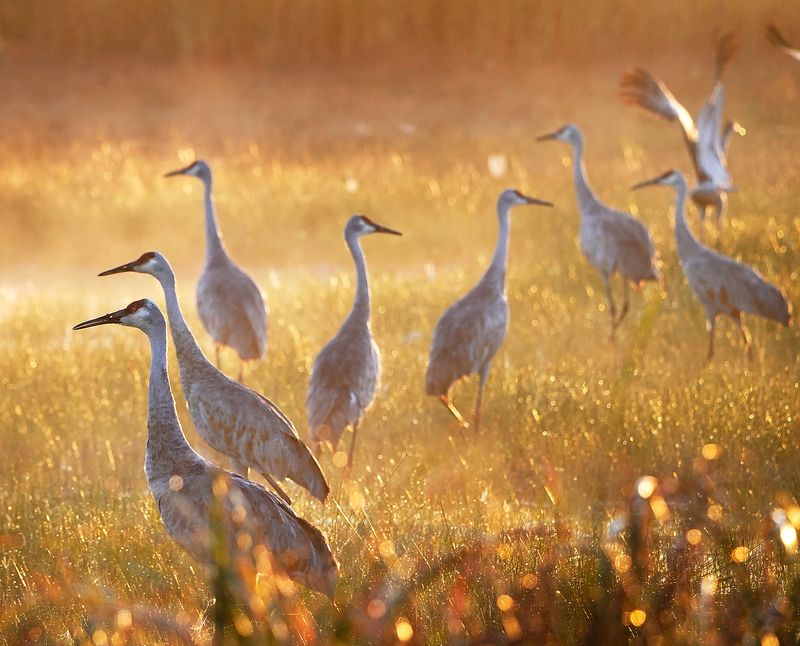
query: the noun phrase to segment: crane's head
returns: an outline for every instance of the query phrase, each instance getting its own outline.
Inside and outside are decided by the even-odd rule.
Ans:
[[[638,183],[631,187],[632,190],[637,190],[644,187],[656,185],[671,186],[676,188],[683,187],[685,188],[685,180],[680,172],[671,169],[660,175],[654,178]]]
[[[522,205],[538,205],[551,207],[554,205],[550,202],[546,201],[537,198],[526,196],[516,189],[510,188],[503,191],[498,198],[498,209],[507,208]]]
[[[206,183],[211,183],[211,172],[210,168],[206,162],[202,160],[197,160],[183,168],[174,170],[165,174],[164,177],[171,177],[181,175],[186,175],[196,177]]]
[[[577,126],[571,124],[567,124],[553,132],[546,134],[537,137],[536,142],[554,140],[563,141],[575,145],[581,142],[581,133]]]
[[[75,325],[72,330],[79,330],[91,327],[108,324],[117,324],[140,329],[146,332],[150,330],[165,327],[165,319],[157,305],[149,299],[143,299],[132,302],[125,308]]]
[[[154,276],[160,280],[163,278],[174,278],[173,273],[171,268],[165,257],[158,252],[150,252],[143,253],[137,260],[132,261],[111,269],[101,272],[98,276],[104,276],[126,272],[136,272],[149,274]]]
[[[402,236],[401,232],[389,228],[376,223],[366,216],[362,215],[353,215],[348,221],[345,228],[345,238],[352,236],[361,237],[359,236],[375,233],[384,233],[394,235]]]

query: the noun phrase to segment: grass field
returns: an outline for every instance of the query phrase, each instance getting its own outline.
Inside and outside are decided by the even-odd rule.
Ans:
[[[373,330],[383,355],[383,383],[362,427],[352,475],[323,460],[335,496],[324,507],[292,488],[298,513],[324,529],[343,570],[334,605],[309,592],[264,591],[255,630],[275,641],[489,643],[539,634],[538,643],[591,643],[590,635],[634,643],[795,643],[800,636],[800,576],[791,522],[800,526],[797,420],[800,392],[798,330],[750,319],[757,357],[748,364],[735,325],[722,320],[714,362],[704,366],[706,335],[701,309],[683,279],[672,240],[671,191],[629,192],[628,186],[673,167],[691,172],[677,129],[621,106],[614,93],[618,76],[633,64],[646,64],[695,112],[711,84],[711,48],[704,56],[604,57],[591,67],[550,62],[523,67],[449,68],[436,75],[420,65],[290,70],[184,60],[165,66],[122,61],[52,63],[10,51],[3,60],[0,149],[0,442],[7,454],[0,486],[0,639],[12,643],[157,643],[188,635],[200,642],[210,640],[209,605],[214,594],[203,573],[166,535],[145,484],[143,468],[149,358],[145,338],[130,330],[103,328],[73,334],[70,326],[148,296],[161,303],[159,286],[149,276],[94,277],[99,272],[157,248],[174,264],[183,308],[203,348],[213,352],[194,307],[194,289],[204,256],[200,183],[161,179],[163,173],[201,156],[213,166],[220,225],[230,252],[260,283],[270,304],[270,346],[265,362],[249,367],[246,382],[278,403],[305,436],[305,391],[312,358],[345,318],[353,295],[353,271],[340,232],[349,214],[360,211],[405,235],[364,241],[373,287]],[[727,110],[748,132],[731,144],[731,171],[736,185],[718,247],[754,266],[800,304],[800,201],[798,169],[800,70],[751,31],[727,77]],[[487,386],[481,434],[463,436],[441,406],[423,395],[423,378],[432,329],[445,307],[476,282],[491,257],[496,234],[495,199],[507,185],[555,203],[557,208],[514,211],[508,285],[512,324]],[[663,283],[640,292],[615,344],[609,341],[602,285],[578,251],[576,208],[565,146],[535,143],[535,136],[571,120],[586,136],[588,176],[603,199],[638,216],[651,228],[662,261]],[[171,356],[178,411],[192,446],[216,460],[193,432]],[[456,390],[456,404],[470,411],[476,383]],[[508,160],[502,177],[489,173],[490,155]],[[239,366],[229,353],[223,367],[235,375]]]

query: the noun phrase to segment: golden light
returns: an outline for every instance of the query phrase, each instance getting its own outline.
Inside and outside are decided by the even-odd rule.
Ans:
[[[381,542],[379,546],[379,550],[382,558],[386,560],[387,559],[393,559],[396,555],[396,551],[394,543],[388,539]]]
[[[367,613],[370,618],[374,619],[378,619],[384,616],[386,612],[386,606],[384,602],[378,599],[371,599],[367,606]]]
[[[496,602],[497,606],[501,611],[506,612],[510,611],[514,606],[514,600],[508,594],[502,594],[497,597]]]
[[[253,626],[247,616],[243,614],[238,614],[234,619],[234,624],[238,633],[243,637],[250,637],[253,633]]]
[[[669,516],[669,509],[664,497],[657,495],[655,495],[650,498],[650,506],[657,520],[662,521],[666,520]]]
[[[710,461],[715,460],[720,456],[722,449],[720,445],[715,443],[708,443],[703,446],[701,452],[703,458]]]
[[[707,511],[707,515],[710,520],[717,522],[721,520],[723,515],[723,511],[721,506],[717,504],[713,504],[709,506]]]
[[[335,467],[339,468],[343,468],[347,465],[348,457],[346,453],[341,451],[336,451],[332,457],[332,462]]]
[[[397,637],[402,642],[406,642],[410,641],[414,633],[413,629],[409,621],[405,617],[400,617],[395,623]]]
[[[738,546],[732,550],[731,556],[732,560],[738,563],[744,563],[749,556],[750,552],[749,548],[745,546]]]
[[[797,552],[798,539],[797,532],[794,526],[789,523],[785,523],[780,530],[780,538],[786,550],[792,553]]]
[[[116,622],[117,628],[121,630],[125,630],[131,627],[132,623],[132,616],[129,610],[125,609],[121,609],[116,616]]]
[[[716,576],[712,574],[708,574],[701,578],[701,595],[706,596],[711,596],[715,594],[717,590],[717,580]]]
[[[687,541],[692,545],[695,546],[702,542],[702,532],[698,529],[694,528],[687,531],[686,536]]]
[[[173,491],[179,491],[183,488],[184,482],[181,476],[177,475],[172,475],[169,480],[169,488]]]
[[[800,528],[800,508],[796,505],[791,505],[786,511],[788,517],[790,521],[795,528]]]
[[[631,612],[629,618],[631,624],[636,627],[640,627],[645,623],[647,615],[644,611],[640,609],[636,609]]]
[[[108,639],[105,631],[101,630],[96,630],[92,636],[92,643],[96,646],[104,646],[108,643]]]
[[[363,510],[365,505],[366,501],[364,497],[361,493],[357,491],[352,491],[349,496],[349,501],[350,505],[354,510],[358,511]]]
[[[761,637],[760,642],[761,646],[780,646],[780,642],[777,636],[773,633],[767,633]]]
[[[637,481],[636,489],[639,496],[644,499],[648,499],[654,492],[658,484],[658,482],[656,478],[652,476],[644,476]]]

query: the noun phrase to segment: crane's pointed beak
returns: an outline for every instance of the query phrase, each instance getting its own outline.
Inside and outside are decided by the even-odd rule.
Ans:
[[[539,142],[551,140],[555,140],[556,139],[559,132],[560,131],[555,131],[550,133],[541,135],[537,137],[536,136],[536,141]]]
[[[552,207],[555,205],[551,202],[532,197],[528,196],[523,196],[528,204],[533,205],[538,205],[543,206]]]
[[[167,173],[162,177],[166,178],[181,175],[187,174],[188,170],[192,167],[191,163],[189,166],[179,169],[171,171]]]
[[[375,232],[380,233],[384,233],[393,235],[402,236],[403,234],[399,231],[383,226],[373,222],[373,225],[375,229]]]
[[[79,330],[101,325],[110,324],[118,324],[123,316],[127,313],[127,309],[122,309],[78,324],[73,327],[73,330]]]
[[[136,265],[137,267],[140,261],[136,260],[102,272],[97,276],[105,276],[119,273],[135,271]]]
[[[661,177],[658,177],[651,179],[640,182],[630,187],[630,190],[637,190],[647,186],[655,185],[660,183]]]

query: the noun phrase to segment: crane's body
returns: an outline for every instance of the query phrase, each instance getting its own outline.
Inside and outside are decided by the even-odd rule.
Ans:
[[[187,442],[178,419],[167,371],[167,340],[165,319],[153,301],[142,300],[132,303],[126,308],[74,326],[79,329],[105,324],[118,324],[138,328],[147,334],[151,347],[151,364],[148,395],[148,425],[145,466],[148,487],[152,494],[167,532],[194,560],[207,565],[211,565],[212,519],[215,506],[220,503],[224,512],[217,516],[223,520],[231,553],[243,554],[252,560],[255,547],[264,546],[269,550],[279,572],[304,585],[332,597],[338,576],[338,567],[322,533],[297,515],[280,499],[259,485],[215,466],[196,453]],[[244,532],[252,539],[249,546],[236,538]]]
[[[539,137],[538,141],[559,140],[570,144],[573,152],[572,166],[574,183],[580,216],[580,246],[582,252],[592,266],[598,270],[604,283],[612,325],[612,337],[629,310],[629,297],[628,284],[632,283],[637,286],[646,281],[657,281],[659,277],[654,246],[647,228],[639,221],[627,214],[609,207],[601,202],[589,185],[586,174],[583,156],[584,143],[580,130],[569,123],[553,133]],[[618,316],[611,286],[611,279],[616,272],[623,277],[624,301]]]
[[[483,277],[473,289],[447,309],[437,323],[433,336],[425,382],[426,394],[436,397],[443,403],[464,428],[468,425],[463,416],[450,400],[450,390],[455,383],[472,374],[479,374],[478,392],[474,414],[475,428],[479,428],[482,394],[492,361],[503,342],[508,332],[508,304],[506,294],[506,279],[508,248],[510,233],[510,211],[513,206],[526,204],[553,205],[548,202],[525,196],[513,189],[509,189],[500,194],[497,206],[499,225],[498,241],[492,261]]]
[[[135,261],[101,273],[105,275],[130,271],[150,274],[159,280],[165,294],[169,323],[176,349],[182,386],[192,419],[199,434],[211,447],[233,459],[234,469],[247,477],[248,467],[260,472],[289,504],[289,499],[275,481],[288,478],[305,488],[318,499],[325,500],[330,489],[317,461],[300,438],[293,424],[277,406],[262,395],[223,374],[204,356],[183,316],[178,301],[173,271],[166,259],[158,252],[147,252]]]
[[[678,122],[696,174],[697,186],[688,194],[698,209],[702,225],[709,207],[715,215],[718,228],[727,202],[727,194],[731,189],[731,181],[727,165],[727,150],[732,132],[744,133],[743,129],[731,120],[723,124],[724,89],[721,78],[724,69],[738,46],[735,34],[729,32],[720,39],[717,46],[715,83],[695,122],[689,113],[662,82],[643,69],[637,68],[625,74],[620,83],[621,98],[626,103],[640,107],[666,120]]]
[[[197,286],[197,307],[202,323],[214,341],[217,354],[217,365],[220,365],[219,347],[224,345],[233,348],[243,362],[260,359],[264,355],[267,345],[267,309],[262,293],[254,281],[232,261],[226,250],[218,227],[212,193],[212,177],[210,167],[199,159],[185,168],[170,172],[166,176],[186,175],[196,177],[203,182],[206,238],[206,248],[205,265]]]
[[[381,363],[379,350],[371,334],[370,321],[370,295],[366,265],[359,240],[361,236],[375,233],[402,234],[376,223],[362,215],[354,215],[347,222],[344,232],[345,241],[352,255],[356,270],[356,292],[351,312],[338,332],[322,349],[313,363],[306,402],[311,439],[317,453],[327,441],[335,450],[348,426],[353,429],[348,464],[352,464],[358,424],[374,397],[380,376]]]
[[[778,288],[768,282],[753,268],[706,247],[691,232],[685,218],[686,183],[682,175],[675,171],[669,171],[657,178],[637,184],[634,188],[657,184],[671,186],[676,190],[675,223],[676,247],[684,274],[690,287],[704,308],[709,336],[707,360],[713,357],[716,320],[719,315],[728,315],[737,321],[749,353],[751,350],[751,338],[742,321],[742,314],[747,313],[771,319],[783,325],[790,325],[791,309],[785,297]]]

